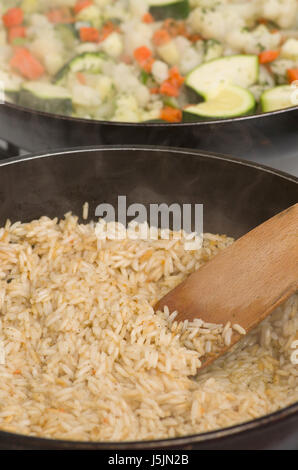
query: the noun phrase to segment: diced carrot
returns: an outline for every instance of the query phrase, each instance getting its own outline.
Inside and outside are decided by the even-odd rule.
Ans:
[[[81,83],[79,84],[86,85],[86,79],[85,75],[81,72],[77,72],[76,76],[78,81]]]
[[[46,72],[42,64],[31,54],[29,50],[20,47],[16,48],[15,52],[10,62],[10,66],[17,71],[26,78],[30,80],[38,79],[40,77]]]
[[[182,118],[182,111],[178,109],[167,106],[168,107],[164,107],[161,111],[160,116],[161,119],[170,122],[181,122]]]
[[[20,375],[21,374],[21,370],[20,369],[16,369],[13,373],[15,375]]]
[[[160,93],[168,96],[177,97],[179,94],[179,88],[176,86],[172,84],[170,80],[167,80],[163,82],[160,88]]]
[[[17,26],[9,28],[8,33],[8,41],[11,45],[13,43],[14,39],[18,38],[22,38],[26,37],[26,28],[23,26]]]
[[[50,10],[47,14],[47,17],[50,22],[54,24],[70,24],[74,22],[75,21],[69,9],[65,7],[61,7],[63,8],[58,8]]]
[[[259,60],[260,64],[265,64],[269,63],[273,61],[279,56],[280,52],[279,50],[266,50],[268,51],[264,51],[259,54]]]
[[[134,57],[135,59],[144,70],[149,73],[151,72],[154,61],[153,57],[152,56],[152,51],[146,46],[142,46],[134,50]]]
[[[169,79],[172,84],[178,88],[181,87],[185,80],[184,77],[181,76],[179,72],[178,67],[174,66],[169,71]]]
[[[8,28],[21,25],[23,22],[24,18],[24,14],[22,9],[18,7],[14,8],[12,8],[8,10],[7,11],[2,17],[3,22],[6,27]]]
[[[296,69],[288,69],[287,71],[287,75],[289,83],[291,83],[297,80],[298,80],[298,68],[294,68]]]
[[[152,57],[152,51],[146,46],[142,46],[134,50],[134,56],[137,62],[141,63],[147,60]]]
[[[152,57],[150,58],[144,63],[143,62],[142,68],[146,71],[144,72],[151,73],[153,65],[155,61]]]
[[[79,31],[80,33],[80,38],[82,42],[98,42],[99,40],[99,32],[96,28],[92,27],[81,27]]]
[[[78,0],[74,7],[74,12],[77,14],[82,10],[89,6],[93,5],[93,1],[91,0]]]
[[[199,34],[188,34],[187,37],[188,40],[189,38],[189,41],[194,42],[198,42],[196,41],[202,40],[202,36]]]
[[[145,23],[149,24],[154,22],[154,17],[149,13],[147,13],[143,15],[142,20]]]
[[[118,32],[120,28],[113,23],[114,22],[108,21],[102,28],[100,31],[99,36],[99,42],[101,42],[105,40],[108,36],[114,32]]]
[[[171,36],[170,35],[166,29],[158,29],[160,30],[156,30],[153,36],[153,42],[155,46],[159,46],[163,45],[167,43],[171,40]]]

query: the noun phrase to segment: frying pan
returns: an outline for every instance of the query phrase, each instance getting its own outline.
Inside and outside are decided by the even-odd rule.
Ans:
[[[282,155],[291,157],[297,155],[298,139],[298,106],[268,113],[223,120],[173,124],[149,123],[134,124],[130,123],[118,123],[74,118],[45,113],[6,103],[0,106],[0,138],[30,152],[42,152],[59,148],[68,148],[76,146],[97,145],[160,145],[193,148],[215,152],[224,152],[229,155],[256,160],[262,154],[262,161],[266,162],[266,157],[271,158],[278,157]]]
[[[204,231],[216,233],[224,233],[239,237],[268,218],[298,201],[298,179],[270,168],[228,157],[189,150],[152,147],[94,147],[56,152],[40,156],[11,159],[0,164],[0,200],[1,204],[0,223],[4,223],[6,219],[28,221],[46,214],[51,217],[60,216],[71,210],[78,215],[82,213],[82,204],[89,200],[91,219],[97,205],[102,202],[112,203],[116,208],[118,195],[127,195],[127,204],[142,203],[147,206],[152,203],[204,203]],[[0,449],[192,449],[298,449],[298,402],[270,415],[226,429],[174,439],[134,443],[89,443],[60,441],[21,436],[0,431]]]

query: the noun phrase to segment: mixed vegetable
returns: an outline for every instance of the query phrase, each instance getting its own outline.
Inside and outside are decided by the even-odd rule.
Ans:
[[[6,99],[24,106],[47,112],[91,119],[127,122],[159,121],[176,122],[226,118],[245,115],[258,111],[266,112],[298,104],[298,0],[56,0],[0,0],[0,83],[4,88]]]

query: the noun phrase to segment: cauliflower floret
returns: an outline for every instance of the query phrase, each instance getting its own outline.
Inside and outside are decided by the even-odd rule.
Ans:
[[[161,83],[167,79],[169,75],[169,68],[167,64],[166,63],[159,60],[156,60],[153,65],[152,68],[152,74],[157,83]]]
[[[295,24],[296,17],[298,10],[298,4],[297,0],[262,0],[261,16],[278,24],[282,28],[289,28]]]
[[[114,116],[112,120],[122,122],[140,122],[141,118],[141,115],[135,95],[122,95],[117,98],[116,104],[116,108]]]
[[[277,60],[273,61],[270,65],[270,67],[275,77],[278,84],[284,84],[288,82],[287,77],[287,70],[289,69],[296,68],[297,65],[298,67],[298,60],[296,65],[294,61],[293,61],[289,59],[278,58]]]
[[[179,51],[174,40],[172,40],[158,47],[157,48],[157,53],[159,57],[169,65],[171,66],[176,65],[178,64],[180,60],[180,56]]]
[[[141,121],[146,121],[158,119],[160,118],[160,114],[161,110],[163,107],[163,103],[161,100],[157,100],[151,102],[148,107],[148,110],[144,111],[141,116]]]
[[[97,52],[99,49],[99,45],[95,43],[87,42],[83,42],[85,43],[81,43],[76,46],[76,52],[79,54],[86,52]]]
[[[215,40],[210,39],[205,42],[205,51],[204,61],[207,62],[214,59],[221,57],[223,54],[223,47],[221,43]]]
[[[197,49],[193,47],[189,47],[185,52],[181,58],[179,66],[179,68],[182,74],[185,75],[202,63],[203,59],[203,53]]]
[[[146,107],[146,106],[150,100],[150,93],[148,89],[145,85],[141,84],[139,84],[135,90],[135,96],[139,106],[143,108]]]
[[[188,23],[191,30],[195,33],[202,34],[203,37],[209,39],[216,39],[220,41],[223,41],[228,33],[236,28],[240,30],[242,28],[253,22],[257,16],[257,8],[255,2],[235,3],[231,4],[219,3],[218,2],[213,6],[201,6],[193,10],[189,16]]]
[[[57,39],[53,34],[47,34],[45,31],[45,34],[40,33],[40,37],[34,40],[29,46],[31,51],[44,65],[47,71],[51,75],[56,74],[59,69],[65,64],[64,49],[62,42]]]
[[[95,107],[100,105],[101,103],[101,99],[100,95],[98,91],[88,86],[77,83],[74,83],[71,89],[72,96],[73,102],[76,105],[87,107]]]
[[[132,16],[137,17],[141,17],[148,12],[149,8],[149,6],[147,0],[129,0],[129,8],[131,12]]]
[[[101,47],[104,52],[108,55],[114,58],[117,58],[122,54],[123,50],[123,41],[121,35],[115,32],[111,34],[101,43]]]
[[[281,49],[281,57],[294,60],[298,59],[298,40],[296,39],[290,38],[292,39],[288,39],[283,45]]]
[[[109,97],[112,91],[113,87],[113,83],[111,78],[105,75],[93,74],[88,74],[87,77],[87,85],[92,87],[93,88],[98,91],[100,97],[102,102],[107,98]]]
[[[280,44],[282,37],[279,32],[272,34],[265,25],[258,25],[253,31],[249,31],[245,29],[233,30],[227,35],[226,40],[227,44],[231,47],[242,51],[246,53],[258,54],[264,50],[269,50],[278,48]]]
[[[135,20],[131,20],[122,24],[122,29],[124,33],[124,53],[132,57],[133,57],[133,53],[135,49],[142,46],[146,46],[151,49],[152,47],[151,40],[153,33],[153,31],[149,25],[140,22]]]
[[[111,70],[111,74],[115,86],[117,91],[122,94],[127,93],[134,93],[135,89],[139,86],[140,83],[136,75],[134,67],[127,65],[123,63],[113,64],[113,70]]]
[[[87,22],[91,23],[93,27],[99,28],[103,25],[103,20],[100,8],[98,6],[94,5],[89,5],[91,6],[82,9],[76,16],[76,20],[78,21]]]

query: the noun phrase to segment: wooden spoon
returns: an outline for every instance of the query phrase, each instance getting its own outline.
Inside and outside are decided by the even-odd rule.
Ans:
[[[233,324],[239,324],[248,332],[255,327],[277,307],[298,290],[298,203],[260,225],[236,241],[195,272],[157,303],[154,310],[162,310],[166,305],[171,312],[178,311],[177,321],[181,321],[199,318],[206,322],[226,325],[229,320]],[[216,354],[204,357],[202,361],[202,367],[208,365],[225,352],[239,340],[241,335],[234,331],[230,346],[225,346]]]

